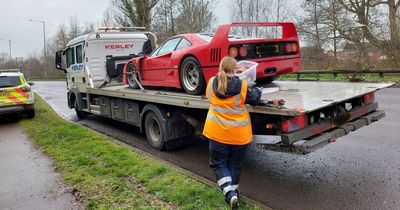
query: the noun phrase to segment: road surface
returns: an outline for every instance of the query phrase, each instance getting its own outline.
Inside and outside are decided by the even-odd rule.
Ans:
[[[65,210],[78,209],[83,209],[80,203],[76,201],[75,197],[71,194],[72,190],[63,184],[60,174],[56,173],[49,158],[34,148],[31,142],[23,132],[14,117],[12,121],[3,117],[0,118],[0,209],[36,210],[49,209]]]
[[[240,187],[243,194],[265,205],[275,209],[400,209],[400,139],[399,135],[400,127],[400,88],[392,88],[379,91],[375,96],[381,108],[386,111],[386,117],[380,121],[343,137],[336,142],[308,155],[302,156],[261,150],[252,145],[246,157]],[[208,155],[207,142],[196,138],[196,143],[168,152],[160,152],[153,149],[147,144],[144,135],[138,133],[138,129],[110,120],[95,116],[90,116],[84,120],[78,122],[81,124],[128,143],[135,147],[208,179],[215,180],[211,170],[207,165]],[[65,82],[36,82],[34,89],[43,97],[64,117],[71,120],[76,120],[75,113],[67,108]]]

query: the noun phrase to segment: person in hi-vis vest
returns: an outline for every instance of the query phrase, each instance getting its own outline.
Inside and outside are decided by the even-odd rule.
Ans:
[[[216,76],[211,78],[207,84],[206,95],[210,102],[209,108],[203,132],[203,135],[209,139],[209,164],[216,176],[217,182],[225,197],[225,201],[229,203],[233,209],[238,207],[238,191],[241,168],[247,146],[252,142],[252,130],[250,116],[246,108],[246,104],[255,105],[259,103],[261,98],[262,90],[257,88],[249,88],[245,80],[241,80],[235,76],[238,67],[237,62],[234,58],[227,56],[222,59],[220,63],[219,70]]]

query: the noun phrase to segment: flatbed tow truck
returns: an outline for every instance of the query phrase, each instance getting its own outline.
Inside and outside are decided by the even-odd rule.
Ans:
[[[279,98],[285,100],[285,105],[280,107],[256,106],[246,106],[252,117],[252,124],[255,136],[255,142],[260,148],[278,151],[305,154],[316,150],[355,130],[379,120],[385,116],[384,111],[378,110],[378,104],[374,100],[374,92],[378,90],[389,86],[391,84],[377,83],[327,82],[313,81],[276,81],[265,86],[262,98],[267,99]],[[165,142],[189,136],[195,132],[190,127],[201,129],[201,124],[205,119],[205,115],[209,106],[209,101],[203,96],[195,96],[177,92],[154,90],[135,90],[125,86],[112,86],[99,89],[93,88],[87,90],[88,97],[101,99],[100,105],[89,104],[88,108],[81,110],[86,112],[107,117],[135,125],[146,131],[149,141],[161,141]],[[160,124],[155,126],[154,123],[145,123],[145,116],[150,112],[157,113],[157,119],[152,119]],[[299,126],[298,130],[286,133],[283,129],[294,129]],[[309,124],[302,128],[301,123]],[[128,116],[136,116],[133,120]],[[131,115],[133,109],[136,114]],[[173,115],[179,113],[177,117]]]
[[[203,124],[206,117],[209,105],[208,99],[203,96],[190,95],[182,92],[157,89],[132,89],[118,81],[113,83],[111,78],[105,78],[100,82],[96,81],[99,77],[91,66],[90,47],[98,44],[110,47],[109,39],[114,43],[120,43],[127,40],[128,33],[132,35],[133,39],[144,37],[137,36],[144,33],[140,32],[123,32],[124,39],[117,39],[120,33],[100,32],[89,34],[71,41],[63,51],[56,52],[56,67],[63,70],[67,73],[68,95],[68,106],[76,110],[78,117],[82,117],[90,113],[126,123],[139,128],[141,132],[145,132],[148,141],[152,147],[161,150],[168,149],[187,137],[201,134]],[[264,84],[262,99],[280,99],[285,101],[285,105],[246,106],[250,113],[255,143],[259,148],[270,150],[300,154],[307,154],[316,150],[355,130],[379,120],[385,116],[385,112],[378,109],[378,104],[375,100],[374,94],[377,90],[391,86],[391,83],[368,83],[309,81],[276,81],[269,84]],[[126,56],[106,56],[113,62],[113,66],[118,66],[115,62],[127,59]],[[67,64],[68,68],[62,68],[62,58],[66,55]],[[76,58],[76,55],[83,55],[87,58]],[[76,51],[84,49],[85,53]],[[67,57],[73,55],[74,59]],[[100,42],[104,38],[104,43]],[[71,53],[74,49],[76,53]],[[108,81],[106,85],[103,81]]]

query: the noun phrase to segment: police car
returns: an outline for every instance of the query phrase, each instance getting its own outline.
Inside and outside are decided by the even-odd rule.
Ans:
[[[0,115],[13,114],[25,114],[29,118],[35,118],[34,101],[34,95],[32,89],[31,91],[32,82],[27,82],[24,77],[23,73],[22,73],[17,69],[13,70],[0,70]]]

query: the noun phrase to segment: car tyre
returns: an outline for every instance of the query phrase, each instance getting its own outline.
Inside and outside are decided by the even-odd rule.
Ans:
[[[275,76],[271,76],[262,78],[258,78],[255,82],[258,84],[268,84],[273,82],[273,81],[278,79],[280,77],[276,75]]]
[[[206,87],[206,83],[200,63],[195,57],[190,56],[190,57],[185,58],[180,67],[180,81],[181,85],[186,92],[192,95],[198,95],[204,93]]]
[[[127,80],[129,87],[133,88],[134,89],[138,89],[139,87],[138,83],[135,80],[133,74],[137,75],[136,76],[136,79],[138,79],[136,70],[136,66],[132,63],[128,63],[127,65],[127,69],[126,72],[130,74],[127,74]]]
[[[147,139],[150,145],[154,148],[160,150],[165,150],[165,143],[167,135],[166,123],[162,120],[160,116],[159,116],[155,113],[151,111],[146,114],[145,119],[144,126],[145,124],[145,131]]]
[[[26,113],[27,118],[30,119],[34,118],[35,116],[35,110],[33,109],[29,110],[27,110]]]

